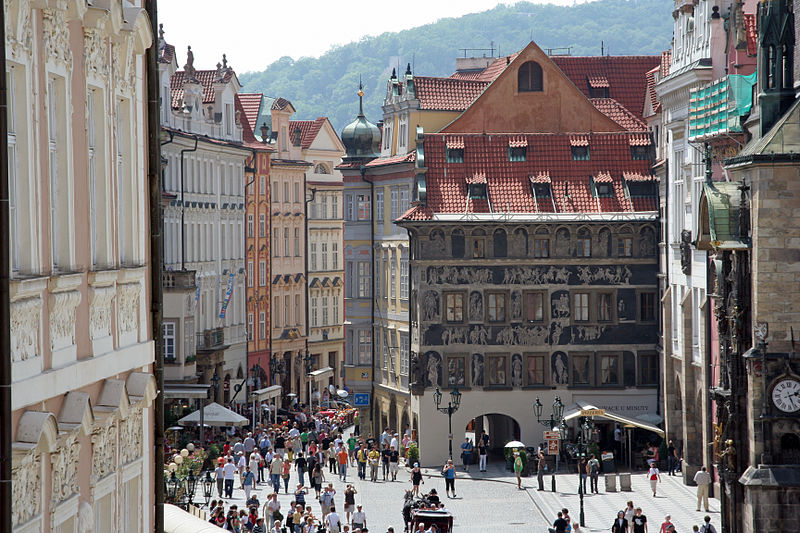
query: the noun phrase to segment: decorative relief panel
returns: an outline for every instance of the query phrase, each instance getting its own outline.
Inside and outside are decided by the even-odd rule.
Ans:
[[[52,470],[52,490],[51,497],[54,505],[66,499],[78,491],[78,478],[77,473],[80,444],[77,440],[77,436],[70,436],[60,443],[58,450],[50,455]]]
[[[8,50],[10,50],[13,57],[29,56],[32,45],[32,35],[31,12],[29,0],[17,0],[16,2],[12,1],[7,1],[3,2],[5,12],[6,30],[6,42]]]
[[[113,78],[115,85],[118,90],[126,93],[131,91],[135,84],[135,68],[133,48],[133,34],[131,33],[125,38],[123,42],[112,44],[112,59]]]
[[[18,464],[14,464],[12,471],[12,497],[14,502],[25,502],[24,505],[12,505],[12,525],[17,525],[25,523],[41,511],[41,494],[42,490],[41,481],[41,454],[26,454]]]
[[[118,294],[119,314],[118,312],[120,333],[126,333],[137,330],[139,319],[139,312],[141,289],[141,285],[139,282],[131,283],[119,284],[117,290]]]
[[[52,348],[57,349],[67,345],[71,345],[75,344],[75,323],[76,315],[75,311],[81,300],[81,294],[77,291],[68,291],[66,292],[54,293],[50,295],[50,335]]]
[[[11,352],[12,362],[24,361],[41,355],[39,343],[40,321],[42,306],[42,300],[38,297],[22,299],[11,304]]]
[[[113,300],[116,295],[115,287],[94,287],[90,288],[90,330],[92,339],[102,338],[111,335],[111,322],[112,306]]]
[[[117,427],[113,421],[112,423],[96,428],[93,433],[92,438],[92,473],[91,478],[93,484],[114,471],[116,466],[116,452]]]
[[[106,80],[108,75],[107,44],[107,40],[103,32],[98,29],[84,29],[84,50],[86,74],[90,76],[96,76]]]
[[[72,68],[72,53],[69,46],[69,29],[64,17],[64,11],[59,9],[43,9],[43,46],[44,54],[48,61],[62,64],[68,68]]]
[[[120,460],[121,464],[126,464],[141,457],[142,453],[142,434],[143,430],[142,413],[142,409],[132,409],[129,413],[127,418],[120,423],[120,441],[122,445],[120,448]]]

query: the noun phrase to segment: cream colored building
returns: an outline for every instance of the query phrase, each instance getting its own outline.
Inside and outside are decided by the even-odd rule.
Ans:
[[[150,21],[140,2],[37,2],[5,1],[7,80],[9,85],[8,160],[11,198],[10,227],[3,230],[11,246],[11,312],[12,420],[13,458],[13,497],[12,520],[14,532],[145,531],[153,529],[153,402],[156,392],[152,369],[154,355],[150,320],[147,179],[145,53],[153,41]]]

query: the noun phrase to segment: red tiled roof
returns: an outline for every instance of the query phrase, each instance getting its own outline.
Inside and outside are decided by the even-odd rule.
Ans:
[[[455,136],[448,136],[446,139],[446,147],[449,149],[464,149],[464,142],[463,137]]]
[[[658,181],[657,176],[650,174],[644,174],[636,172],[624,172],[622,173],[624,180],[634,182],[639,182]]]
[[[747,52],[749,56],[757,56],[758,46],[757,19],[756,14],[744,14],[743,20],[746,33],[747,43]]]
[[[464,134],[465,148],[464,163],[446,163],[446,134],[425,134],[427,206],[415,206],[400,218],[407,220],[430,220],[435,213],[482,213],[495,212],[525,213],[552,212],[554,202],[557,212],[579,213],[656,211],[656,198],[639,198],[633,200],[626,198],[622,174],[646,176],[650,174],[651,160],[632,160],[630,149],[630,132],[583,134],[583,139],[591,144],[591,159],[586,161],[573,161],[571,153],[572,139],[578,136],[566,134]],[[466,180],[477,174],[485,175],[487,182],[488,200],[468,200]],[[527,160],[522,162],[509,162],[507,147],[511,137],[525,137],[529,147]],[[611,178],[614,192],[612,197],[596,198],[592,196],[590,182],[593,175],[596,181]],[[531,182],[546,183],[549,178],[554,201],[541,199],[535,200],[531,191]]]
[[[607,83],[609,90],[609,96],[618,102],[640,120],[643,112],[645,93],[647,88],[646,75],[647,71],[658,65],[661,60],[660,56],[595,56],[591,57],[569,56],[552,56],[551,59],[562,71],[587,97],[591,97],[590,92],[590,82]],[[601,87],[606,85],[598,85],[594,87]]]
[[[289,128],[293,136],[296,127],[299,127],[301,131],[301,147],[305,149],[309,148],[327,119],[324,117],[319,117],[315,120],[289,120]]]
[[[594,106],[605,115],[627,130],[632,131],[643,131],[647,129],[645,122],[637,115],[636,115],[612,98],[595,98],[590,100]]]
[[[479,172],[465,178],[467,185],[478,184],[486,184],[487,182],[486,174],[482,172]]]
[[[282,97],[278,97],[273,103],[271,109],[274,110],[281,110],[286,109],[287,105],[291,105],[291,102]]]
[[[420,109],[451,111],[463,111],[478,97],[490,83],[486,81],[467,80],[450,78],[414,77],[416,95],[420,102]]]
[[[158,58],[159,62],[167,64],[171,63],[175,56],[175,49],[173,45],[168,44],[164,43],[164,46],[159,48],[158,53]]]
[[[458,71],[452,74],[449,78],[454,79],[467,80],[488,81],[492,81],[517,57],[518,51],[509,56],[505,56],[497,58],[484,69],[476,70]]]
[[[661,56],[660,69],[660,78],[662,79],[669,75],[670,71],[672,54],[672,50],[670,49],[662,52]]]
[[[602,171],[598,173],[598,174],[594,176],[594,181],[597,183],[613,183],[613,179],[611,174],[608,172]]]
[[[629,139],[630,145],[633,146],[648,146],[652,145],[650,135],[647,133],[640,133],[638,134],[632,134]]]
[[[589,144],[590,134],[574,134],[569,136],[570,146],[588,146]]]
[[[243,116],[251,129],[255,128],[257,121],[262,99],[262,94],[258,93],[238,93],[237,98],[240,102]]]
[[[514,148],[528,147],[527,139],[523,136],[517,136],[509,138],[509,147]]]
[[[655,67],[646,73],[647,81],[647,97],[652,104],[653,112],[654,114],[660,112],[661,108],[661,104],[655,89],[655,75],[659,70],[660,67]]]
[[[196,71],[195,77],[204,88],[203,95],[203,104],[214,103],[214,83],[227,83],[232,79],[234,72],[231,68],[222,71],[222,76],[219,78],[217,70],[200,70]],[[177,71],[172,76],[170,82],[172,102],[172,108],[177,109],[182,108],[183,93],[183,89],[185,78],[185,71]]]
[[[378,158],[374,159],[365,165],[365,167],[375,167],[394,164],[403,163],[412,163],[416,161],[416,149],[406,154],[383,158]]]
[[[587,81],[590,87],[595,88],[599,88],[610,87],[609,81],[607,79],[604,75],[591,74],[587,76]]]

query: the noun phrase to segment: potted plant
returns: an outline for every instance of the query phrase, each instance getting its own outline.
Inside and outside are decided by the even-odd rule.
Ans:
[[[417,443],[412,441],[409,444],[408,448],[406,452],[406,464],[410,466],[414,466],[412,465],[419,462],[419,449]]]

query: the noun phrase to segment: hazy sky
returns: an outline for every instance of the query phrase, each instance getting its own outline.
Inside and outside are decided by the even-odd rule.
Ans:
[[[186,62],[186,45],[191,45],[195,56],[195,68],[210,69],[226,54],[230,65],[238,72],[259,71],[280,57],[320,56],[334,45],[356,41],[366,35],[376,35],[388,31],[397,31],[430,23],[439,19],[488,10],[499,4],[513,4],[517,2],[489,0],[404,0],[397,2],[374,0],[300,0],[279,2],[274,0],[162,0],[158,5],[158,19],[163,25],[167,42],[176,46],[177,57],[179,68]],[[530,0],[535,3],[574,4],[573,0]],[[489,43],[474,43],[474,46],[488,46]]]

